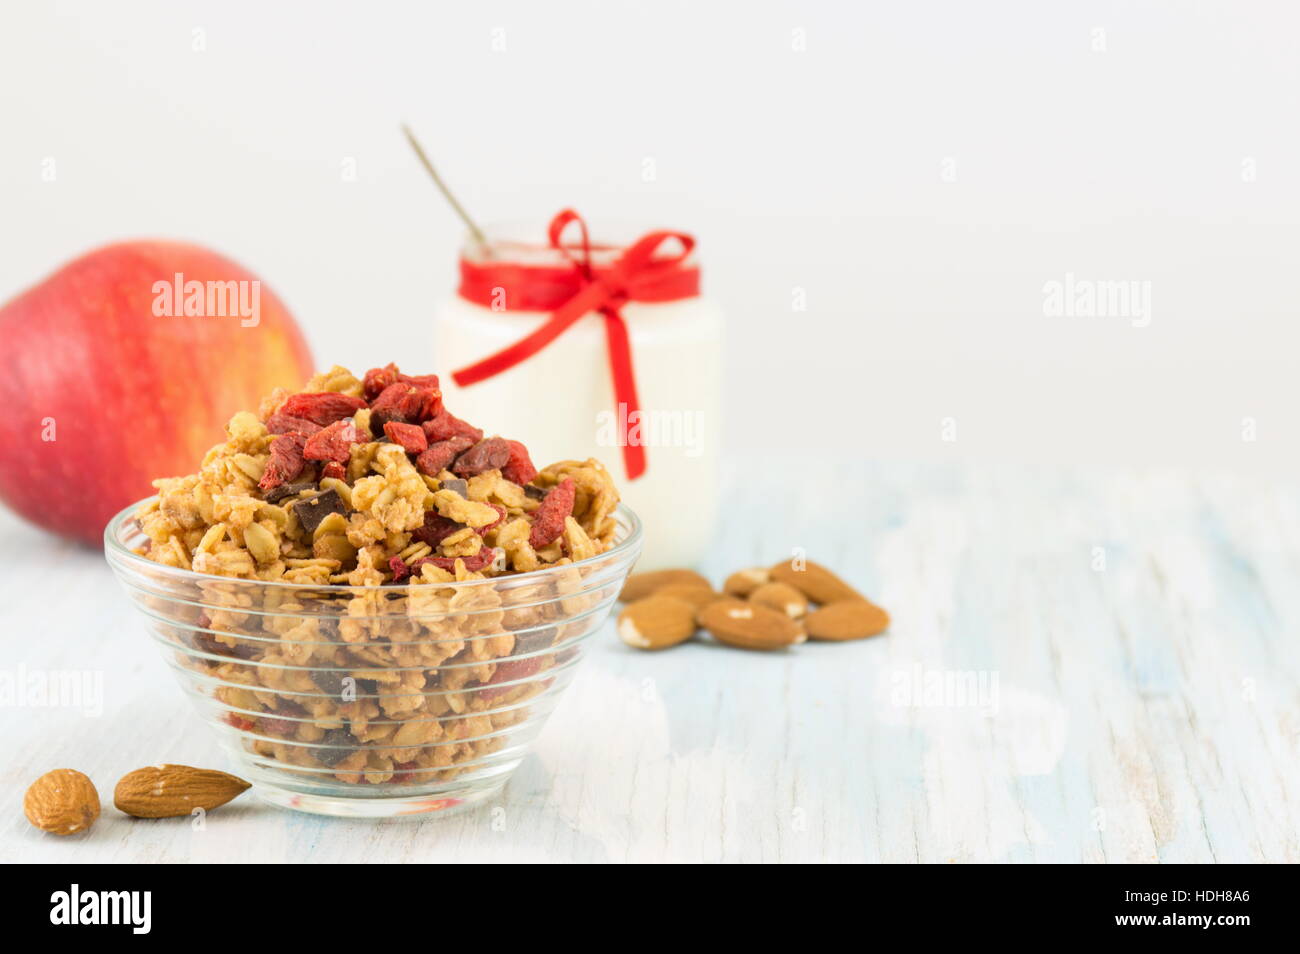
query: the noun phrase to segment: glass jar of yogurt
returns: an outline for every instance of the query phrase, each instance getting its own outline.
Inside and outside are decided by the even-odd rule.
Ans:
[[[722,405],[723,314],[717,304],[698,293],[699,269],[693,253],[665,241],[639,277],[627,282],[619,259],[648,229],[594,236],[588,250],[577,244],[549,245],[545,227],[538,225],[487,228],[487,248],[470,239],[461,252],[459,289],[437,309],[434,353],[448,407],[456,414],[508,439],[525,434],[534,461],[556,460],[563,456],[597,457],[613,474],[625,502],[639,514],[646,531],[639,569],[693,566],[712,545],[718,499],[718,460]],[[546,323],[593,280],[614,291],[608,302],[624,325],[640,414],[618,399],[611,368],[620,347],[607,315],[594,310],[584,314],[538,350],[509,368],[462,387],[451,374],[512,346]],[[627,444],[643,448],[644,472],[630,479]]]

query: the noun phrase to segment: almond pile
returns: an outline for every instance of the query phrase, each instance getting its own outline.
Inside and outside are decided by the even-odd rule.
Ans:
[[[889,626],[889,614],[824,566],[798,558],[768,568],[741,569],[727,577],[720,594],[703,575],[688,569],[670,569],[636,574],[629,578],[619,598],[627,604],[618,618],[618,632],[622,641],[638,649],[659,650],[685,643],[702,627],[720,643],[738,648],[764,650],[782,649],[812,639],[830,641],[855,640],[879,634]]]
[[[164,764],[131,771],[118,782],[114,795],[115,806],[125,814],[141,818],[188,816],[197,808],[209,811],[232,800],[251,786],[248,782],[227,773],[172,764]],[[100,798],[92,781],[83,773],[69,769],[56,769],[38,778],[29,788],[24,799],[24,812],[30,823],[38,829],[52,834],[69,835],[88,830],[100,815]]]

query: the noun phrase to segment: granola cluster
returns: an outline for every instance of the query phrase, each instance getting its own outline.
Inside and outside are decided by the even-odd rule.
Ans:
[[[255,413],[238,412],[227,426],[227,440],[208,451],[197,474],[155,481],[158,495],[136,515],[147,541],[138,552],[158,563],[228,579],[199,582],[194,619],[179,637],[192,651],[182,661],[212,677],[228,723],[249,733],[247,745],[260,756],[351,782],[422,781],[452,778],[464,763],[483,759],[502,745],[503,731],[526,715],[519,703],[546,686],[535,674],[565,661],[562,643],[588,631],[593,597],[574,563],[606,552],[615,541],[618,492],[598,461],[562,461],[537,471],[522,443],[485,434],[444,409],[436,375],[408,376],[392,364],[357,377],[339,366],[315,377],[298,393],[275,392]],[[550,567],[556,572],[512,583],[511,575]],[[304,584],[304,588],[238,585],[233,581]],[[311,590],[329,584],[366,589]],[[479,579],[484,585],[446,586]]]

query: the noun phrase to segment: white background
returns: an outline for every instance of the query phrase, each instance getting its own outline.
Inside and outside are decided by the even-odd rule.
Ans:
[[[113,3],[9,4],[0,27],[0,298],[7,298],[77,253],[118,237],[177,236],[213,246],[248,265],[285,298],[308,332],[319,363],[373,364],[391,359],[394,336],[432,368],[430,313],[451,286],[459,229],[397,132],[409,120],[479,219],[544,218],[570,204],[596,223],[617,218],[697,232],[709,290],[731,314],[726,449],[859,452],[877,458],[924,457],[1278,470],[1295,465],[1297,214],[1300,210],[1300,17],[1291,3],[651,3]],[[1150,281],[1152,321],[1045,317],[1042,286],[1070,273],[1082,279]],[[955,418],[957,441],[940,440],[943,418]],[[1243,418],[1255,418],[1258,440],[1242,441]],[[807,313],[792,312],[794,289],[806,290]],[[41,181],[49,157],[58,178]]]
[[[94,832],[67,841],[39,835],[21,819],[21,792],[39,773],[64,764],[89,772],[106,798],[119,775],[150,761],[223,764],[98,555],[0,516],[0,606],[11,638],[6,667],[103,673],[103,717],[0,705],[6,760],[0,791],[0,860],[551,860],[1300,861],[1297,624],[1300,617],[1295,283],[1300,205],[1300,7],[1278,3],[651,3],[151,3],[7,4],[0,20],[0,300],[103,241],[161,234],[206,243],[245,263],[282,295],[306,329],[320,363],[438,365],[430,327],[435,303],[450,291],[459,229],[397,132],[409,120],[479,219],[543,219],[570,205],[598,223],[625,219],[697,232],[709,291],[730,311],[726,515],[701,569],[714,580],[804,546],[892,611],[890,635],[845,645],[809,643],[787,653],[742,654],[701,639],[668,653],[640,654],[604,633],[553,722],[496,804],[454,819],[365,826],[272,811],[245,796],[200,835],[183,819],[138,826],[107,806]],[[914,669],[999,675],[999,716],[960,707],[892,707],[877,680]],[[1152,321],[1046,317],[1043,286],[1066,277],[1151,283]],[[957,441],[940,440],[943,419],[955,419]],[[1242,441],[1243,418],[1254,418],[1258,441]]]

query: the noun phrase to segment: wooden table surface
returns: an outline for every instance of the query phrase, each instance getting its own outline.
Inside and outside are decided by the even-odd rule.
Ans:
[[[266,862],[649,861],[1195,862],[1300,861],[1300,493],[1279,483],[1224,477],[1118,475],[846,462],[800,480],[751,479],[749,462],[732,475],[717,548],[702,568],[714,579],[739,566],[774,562],[797,548],[837,569],[894,613],[889,635],[850,645],[807,644],[780,654],[744,653],[702,641],[660,654],[639,653],[620,644],[609,624],[530,755],[495,803],[445,818],[375,822],[325,819],[271,808],[248,796],[212,813],[200,830],[188,819],[130,820],[110,806],[115,780],[129,769],[164,761],[229,768],[178,688],[101,558],[0,516],[0,598],[5,624],[0,679],[75,669],[102,681],[101,711],[43,707],[32,693],[8,692],[0,706],[0,861]],[[92,776],[107,804],[91,832],[65,839],[39,833],[22,818],[22,792],[37,775],[54,767],[75,767]]]

